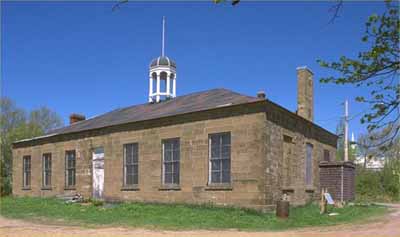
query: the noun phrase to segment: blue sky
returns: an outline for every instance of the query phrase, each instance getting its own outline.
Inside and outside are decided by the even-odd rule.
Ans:
[[[69,114],[75,112],[91,117],[117,108],[146,102],[148,91],[148,67],[151,60],[161,54],[161,18],[167,16],[166,54],[177,62],[177,95],[220,87],[227,88],[248,95],[255,95],[258,90],[265,90],[267,97],[293,111],[297,110],[296,67],[306,65],[313,70],[315,83],[315,122],[331,131],[335,131],[338,119],[343,113],[342,103],[347,97],[350,101],[350,117],[367,108],[353,101],[354,97],[367,92],[362,88],[321,84],[317,79],[334,73],[317,65],[316,59],[334,60],[342,55],[354,56],[365,47],[360,40],[365,29],[364,23],[370,14],[384,12],[383,2],[345,2],[339,18],[332,24],[328,24],[332,13],[328,11],[332,4],[327,2],[268,2],[260,3],[243,1],[236,8],[226,4],[215,5],[210,1],[191,3],[132,2],[124,5],[117,11],[110,11],[115,2],[73,2],[69,3],[29,2],[2,2],[1,36],[2,82],[2,94],[13,99],[21,108],[30,109],[45,105],[58,112],[66,122]],[[350,122],[350,131],[358,133],[366,130],[357,117]]]

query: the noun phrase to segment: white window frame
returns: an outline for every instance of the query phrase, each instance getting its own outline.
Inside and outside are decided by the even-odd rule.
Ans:
[[[42,187],[47,188],[51,187],[52,171],[52,154],[50,153],[44,153],[42,156]],[[49,183],[46,183],[46,174],[49,173]],[[46,169],[46,158],[48,161],[48,166]]]
[[[209,134],[208,138],[209,144],[208,166],[208,184],[211,185],[230,185],[232,181],[232,176],[231,157],[232,141],[232,137],[230,132],[219,132],[221,133],[217,133]],[[229,150],[230,148],[229,163],[230,161],[229,178],[229,182],[212,182],[212,164],[211,160],[212,156],[212,136],[214,136],[215,135],[221,135],[219,136],[225,135],[229,135],[230,139]],[[222,162],[221,164],[221,174],[222,176]],[[223,160],[221,154],[221,158],[218,160]],[[221,143],[221,148],[222,148],[222,144]],[[222,181],[222,177],[221,176],[221,181]],[[221,150],[222,153],[222,149]]]
[[[138,143],[131,143],[127,144],[124,144],[123,147],[123,186],[126,187],[132,186],[136,186],[139,184],[139,147]],[[126,154],[126,150],[127,146],[134,146],[136,150],[133,151],[136,152],[137,160],[137,161],[130,164],[128,165],[136,166],[138,167],[137,170],[138,170],[136,176],[137,174],[137,183],[129,184],[127,184],[127,167],[126,158],[127,158]],[[134,175],[135,175],[134,171],[133,174]]]
[[[23,156],[22,163],[23,161],[23,188],[30,188],[31,184],[31,156],[29,155],[25,155],[27,156]],[[29,167],[26,166],[26,161],[24,160],[29,160]],[[29,179],[29,185],[28,182],[28,177]],[[28,170],[26,169],[29,168]],[[28,173],[29,175],[26,174]]]
[[[65,152],[65,186],[67,189],[70,188],[75,188],[76,184],[76,151],[74,150],[69,150]],[[74,155],[74,167],[69,167],[68,164],[68,155],[69,153],[73,153]],[[69,170],[74,170],[73,175],[73,184],[69,185]]]
[[[168,139],[163,139],[162,142],[162,184],[165,186],[179,186],[180,184],[180,166],[181,162],[180,147],[180,138],[170,138]],[[174,152],[173,152],[175,148],[173,148],[171,156],[171,161],[169,161],[167,162],[172,164],[172,174],[171,172],[172,178],[172,183],[166,183],[165,180],[165,162],[166,164],[165,157],[165,143],[173,141],[177,139],[179,148],[178,151],[179,157],[178,161],[175,161],[173,156]],[[178,180],[177,184],[175,179],[174,181],[174,173],[175,173],[173,164],[175,163],[177,162],[179,167],[178,172]]]

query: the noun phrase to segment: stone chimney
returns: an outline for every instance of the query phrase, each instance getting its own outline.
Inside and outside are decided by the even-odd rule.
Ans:
[[[70,125],[77,122],[82,121],[86,119],[84,115],[74,113],[69,116]]]
[[[314,114],[314,108],[313,81],[313,73],[310,69],[305,66],[301,67],[296,68],[297,72],[298,94],[297,97],[298,106],[297,110],[297,114],[302,117],[312,122],[313,122]]]

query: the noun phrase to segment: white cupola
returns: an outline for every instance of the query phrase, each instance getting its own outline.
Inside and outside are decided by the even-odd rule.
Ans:
[[[162,45],[161,56],[153,60],[150,65],[149,74],[149,102],[159,102],[164,99],[168,99],[176,97],[176,63],[165,55],[165,17],[163,17],[162,40]]]

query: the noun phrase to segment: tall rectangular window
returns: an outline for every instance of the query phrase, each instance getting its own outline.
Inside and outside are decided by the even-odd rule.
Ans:
[[[306,185],[312,185],[312,175],[313,177],[312,171],[312,167],[313,145],[309,143],[307,143],[306,146],[306,162],[305,170],[306,168],[305,177],[305,181]]]
[[[326,150],[325,148],[324,153],[324,159],[322,160],[329,162],[330,160],[330,154],[329,150]]]
[[[24,156],[23,159],[23,187],[26,188],[30,188],[31,182],[31,157],[29,156]]]
[[[72,151],[66,151],[65,164],[65,180],[66,184],[65,184],[67,188],[72,188],[75,186],[76,180],[76,163],[75,150],[70,150]]]
[[[52,160],[51,153],[47,153],[42,155],[42,186],[46,188],[51,187],[51,176]]]
[[[230,183],[231,179],[231,136],[229,132],[225,133],[213,134],[209,135],[209,183],[214,184],[223,184]]]
[[[179,185],[180,181],[180,142],[179,138],[174,138],[172,139],[167,139],[162,141],[162,146],[163,168],[163,184],[170,185]]]
[[[124,147],[124,186],[128,186],[137,185],[138,183],[138,146],[137,142],[132,144],[125,144]]]

